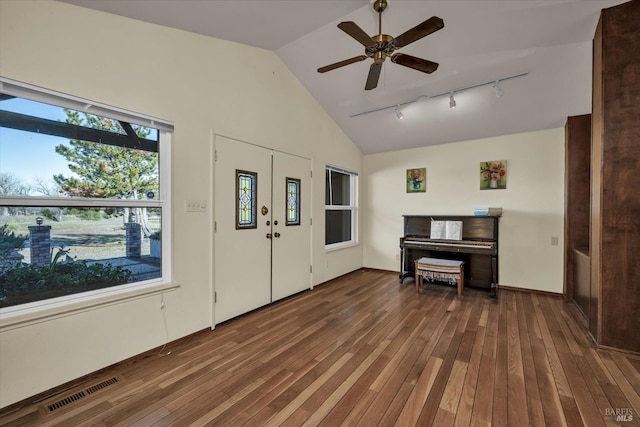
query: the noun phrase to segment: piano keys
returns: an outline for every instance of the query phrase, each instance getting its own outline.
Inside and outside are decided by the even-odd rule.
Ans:
[[[457,241],[443,240],[436,240],[417,238],[404,238],[404,247],[408,247],[418,249],[425,249],[445,251],[462,252],[485,253],[494,251],[495,245],[492,241],[475,241],[461,240]]]
[[[498,226],[499,216],[452,216],[404,215],[404,236],[400,238],[401,261],[400,259],[400,284],[407,277],[414,277],[414,260],[424,257],[438,258],[465,261],[465,285],[489,290],[493,293],[498,283]],[[444,221],[462,221],[462,240],[430,239],[431,220]]]

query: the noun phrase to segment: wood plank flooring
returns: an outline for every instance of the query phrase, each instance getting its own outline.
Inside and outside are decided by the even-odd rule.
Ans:
[[[562,297],[501,289],[498,299],[487,299],[487,292],[467,288],[459,301],[454,287],[431,285],[418,295],[411,280],[401,286],[395,273],[363,270],[335,280],[304,293],[168,345],[160,356],[157,350],[109,368],[87,382],[38,403],[0,412],[0,425],[204,426],[281,426],[356,426],[492,426],[640,426],[640,360],[635,356],[593,349],[582,327],[574,321]],[[45,406],[111,377],[119,381],[51,412]]]

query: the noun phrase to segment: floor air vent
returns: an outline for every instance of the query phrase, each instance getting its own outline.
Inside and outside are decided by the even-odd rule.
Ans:
[[[87,395],[82,391],[73,394],[57,401],[47,406],[50,412],[52,412],[69,404],[81,399]]]
[[[81,391],[75,393],[69,396],[63,398],[52,403],[47,405],[49,412],[52,412],[77,401],[91,394],[117,383],[119,378],[113,377],[97,384],[91,386]]]
[[[85,390],[87,394],[91,394],[102,389],[118,382],[118,378],[114,377],[95,385],[90,387]]]

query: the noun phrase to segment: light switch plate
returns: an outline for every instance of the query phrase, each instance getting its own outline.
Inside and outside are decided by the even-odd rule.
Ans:
[[[206,201],[204,200],[185,200],[185,212],[206,212]]]

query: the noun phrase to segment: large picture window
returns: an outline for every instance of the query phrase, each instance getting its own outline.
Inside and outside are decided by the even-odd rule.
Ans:
[[[1,78],[0,105],[0,310],[46,300],[125,286],[129,288],[170,281],[169,258],[161,250],[170,243],[169,190],[169,143],[172,127],[170,123],[22,84]]]
[[[356,243],[356,189],[357,173],[330,166],[326,166],[326,175],[325,212],[325,248],[330,249],[351,245]]]

